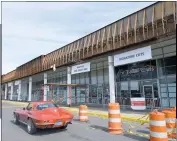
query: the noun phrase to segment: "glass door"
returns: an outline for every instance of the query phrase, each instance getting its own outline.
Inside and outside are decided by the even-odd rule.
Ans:
[[[129,82],[127,81],[123,82],[121,82],[120,85],[120,90],[121,98],[120,103],[124,108],[128,108],[126,107],[130,106],[130,97],[129,86]]]
[[[154,108],[154,94],[153,85],[144,85],[143,87],[143,91],[145,98],[147,108],[150,109]]]
[[[96,104],[97,102],[97,85],[89,85],[89,103]]]
[[[97,100],[98,104],[102,104],[103,102],[103,87],[102,86],[98,86],[97,89]]]

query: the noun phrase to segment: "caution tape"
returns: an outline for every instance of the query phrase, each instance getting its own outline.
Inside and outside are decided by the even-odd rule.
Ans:
[[[149,138],[149,134],[136,133],[131,130],[132,129],[138,128],[139,127],[145,124],[147,119],[148,119],[149,118],[149,114],[148,114],[146,115],[145,115],[135,120],[137,120],[137,121],[141,119],[146,118],[146,119],[143,123],[142,121],[141,124],[136,126],[132,126],[132,125],[126,122],[127,123],[129,127],[128,130],[124,130],[124,132],[129,134],[141,137],[144,137]]]
[[[146,117],[146,119],[143,123],[142,121],[141,124],[136,126],[132,126],[132,125],[127,123],[129,126],[130,127],[129,130],[129,132],[131,128],[132,129],[137,128],[145,124],[146,122],[145,121],[149,118],[149,114],[146,114],[148,115],[142,116],[142,117],[137,119],[137,121],[145,117]]]
[[[142,137],[144,137],[149,138],[149,134],[144,134],[140,133],[142,134],[138,133],[135,133],[131,131],[123,131],[126,133],[137,136]]]

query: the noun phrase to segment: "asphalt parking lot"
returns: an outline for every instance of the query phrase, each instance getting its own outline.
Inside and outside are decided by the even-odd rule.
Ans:
[[[110,141],[108,140],[115,141],[119,140],[124,141],[146,141],[149,139],[145,137],[136,136],[125,132],[121,135],[114,135],[110,134],[107,132],[108,124],[108,120],[106,119],[102,119],[98,117],[95,117],[89,116],[89,122],[87,123],[82,123],[77,120],[79,116],[75,115],[73,122],[73,124],[69,125],[67,129],[65,130],[55,129],[51,129],[39,130],[37,134],[33,135],[29,135],[26,131],[26,127],[25,126],[21,124],[19,125],[15,125],[12,120],[13,120],[13,116],[12,114],[14,109],[18,108],[22,108],[22,106],[7,103],[3,103],[2,106],[2,141],[51,141],[49,140],[56,141],[61,140],[68,141]],[[145,125],[132,130],[135,132],[149,134],[146,123]],[[122,124],[124,130],[128,130],[128,126],[127,122],[123,121]],[[130,125],[136,126],[141,123],[133,123]]]

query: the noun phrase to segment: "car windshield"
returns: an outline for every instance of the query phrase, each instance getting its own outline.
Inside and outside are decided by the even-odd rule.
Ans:
[[[46,104],[41,104],[36,107],[38,111],[39,110],[42,110],[48,108],[55,108],[59,107],[55,104],[51,103],[44,103]]]

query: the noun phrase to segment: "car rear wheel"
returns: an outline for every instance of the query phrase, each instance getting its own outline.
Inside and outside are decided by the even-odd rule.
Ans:
[[[27,132],[30,134],[34,134],[38,131],[37,130],[32,120],[33,119],[29,119],[27,123]]]
[[[13,120],[15,124],[19,124],[19,122],[18,115],[15,113],[14,112],[13,119]]]

